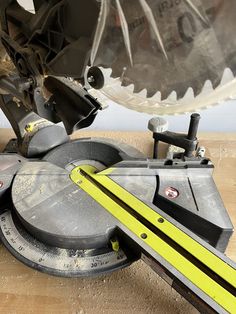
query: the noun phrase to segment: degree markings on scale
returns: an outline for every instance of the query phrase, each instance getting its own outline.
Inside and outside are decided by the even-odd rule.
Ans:
[[[15,252],[23,257],[30,262],[38,264],[39,266],[53,269],[57,271],[74,272],[86,272],[92,269],[96,269],[101,271],[107,268],[123,262],[126,260],[126,256],[123,251],[117,253],[112,251],[110,252],[95,256],[82,256],[79,252],[75,254],[70,254],[70,250],[58,248],[50,248],[36,240],[26,233],[18,230],[15,226],[11,214],[10,210],[0,215],[0,225],[4,238]]]

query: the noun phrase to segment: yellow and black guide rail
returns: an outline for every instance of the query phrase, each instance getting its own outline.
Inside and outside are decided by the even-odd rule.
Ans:
[[[81,166],[74,169],[71,173],[71,179],[117,219],[119,228],[129,236],[138,246],[143,254],[143,258],[146,262],[150,263],[154,270],[158,273],[199,310],[204,313],[236,313],[236,268],[233,262],[222,254],[210,246],[206,244],[196,236],[183,230],[172,222],[172,219],[167,219],[124,189],[108,177],[104,175],[96,175],[96,168],[89,166]]]

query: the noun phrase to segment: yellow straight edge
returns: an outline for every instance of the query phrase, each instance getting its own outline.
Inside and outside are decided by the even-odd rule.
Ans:
[[[207,295],[223,308],[230,313],[236,313],[236,298],[230,293],[188,260],[163,240],[145,226],[107,195],[88,179],[78,172],[80,168],[90,176],[95,170],[95,168],[90,166],[82,166],[74,169],[71,173],[71,180],[87,193],[124,225],[144,242],[150,246],[154,251],[162,257],[177,270]],[[146,239],[141,238],[143,233],[147,235]]]
[[[157,213],[151,208],[145,204],[133,195],[127,191],[108,177],[100,175],[96,175],[92,169],[87,168],[82,166],[81,169],[88,173],[91,177],[106,188],[112,193],[117,196],[129,206],[133,209],[176,242],[211,269],[235,288],[236,288],[236,270],[207,249],[178,228]],[[158,220],[159,218],[163,218],[164,222],[159,224]]]

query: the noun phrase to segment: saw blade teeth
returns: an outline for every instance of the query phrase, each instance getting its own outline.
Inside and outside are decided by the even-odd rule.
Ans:
[[[220,79],[218,79],[212,82],[213,90],[215,90],[218,86],[219,88],[220,83]]]
[[[129,85],[126,87],[126,90],[131,92],[133,95],[134,91],[134,84],[133,83]]]
[[[147,96],[147,90],[146,89],[142,89],[138,94],[137,92],[137,96],[141,97],[139,98],[144,98],[144,100]]]
[[[161,97],[161,101],[164,101],[168,99],[168,98],[172,93],[172,92],[176,89],[171,87],[167,89],[162,90],[164,89],[161,89],[160,91]]]
[[[190,98],[193,99],[194,99],[200,95],[203,89],[204,85],[206,81],[206,79],[205,79],[201,78],[203,79],[197,81],[197,80],[192,82],[192,85],[190,81],[190,88],[192,88],[192,92],[191,92],[193,95],[194,96]],[[212,82],[211,78],[208,79]]]
[[[182,97],[184,101],[187,101],[195,99],[194,98],[194,92],[192,87],[189,87],[186,92],[184,96]]]
[[[143,89],[143,87],[138,84],[135,84],[134,87],[134,93],[136,93],[136,94],[141,92]]]
[[[213,91],[213,89],[212,82],[210,80],[206,80],[204,84],[201,92],[198,96],[201,96],[206,95]]]
[[[226,68],[223,73],[222,78],[220,84],[220,86],[222,86],[228,83],[234,79],[235,78],[233,73],[231,69],[230,68]]]
[[[210,79],[212,83],[213,89],[215,89],[220,85],[221,79],[223,75],[223,72],[221,76],[214,77],[214,80],[213,78],[211,79],[210,77]]]
[[[184,98],[185,94],[186,96],[187,88],[185,88],[177,86],[173,86],[172,91],[176,91],[176,100],[180,100],[180,99]]]
[[[123,87],[127,87],[133,83],[126,79],[123,79],[121,83],[122,88]]]
[[[149,100],[152,102],[156,102],[157,103],[161,102],[161,95],[160,91],[157,91],[153,96],[148,99]],[[148,91],[149,90],[145,89],[147,95],[148,92]]]
[[[156,90],[151,90],[147,89],[147,98],[151,98],[158,93],[157,92]]]
[[[173,90],[169,95],[167,98],[167,100],[171,102],[175,102],[177,99],[177,94],[175,90]]]

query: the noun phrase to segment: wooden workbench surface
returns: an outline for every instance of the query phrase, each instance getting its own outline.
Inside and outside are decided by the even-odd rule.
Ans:
[[[20,313],[24,314],[33,313],[71,313],[75,314],[106,313],[118,314],[129,313],[164,313],[168,314],[179,313],[197,313],[197,311],[182,298],[140,260],[128,268],[109,275],[91,279],[74,279],[58,278],[37,272],[18,262],[1,244],[0,249],[0,314],[6,314]],[[236,227],[236,134],[211,134],[200,134],[201,144],[207,148],[207,156],[211,158],[215,164],[214,178],[233,223]],[[102,137],[108,137],[120,140],[132,145],[150,156],[152,147],[152,140],[150,134],[145,132],[81,132],[74,136],[79,137],[87,137],[91,136]],[[236,262],[236,232],[231,240],[226,254]],[[13,134],[10,130],[0,130],[0,151]]]

